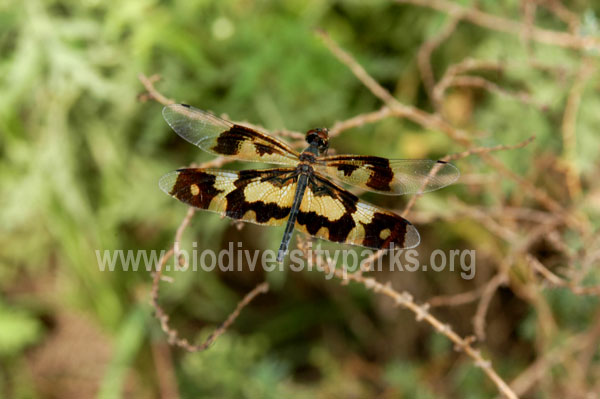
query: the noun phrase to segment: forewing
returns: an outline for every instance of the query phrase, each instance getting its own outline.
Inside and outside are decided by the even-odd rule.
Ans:
[[[317,170],[329,175],[342,182],[368,190],[384,194],[398,195],[432,191],[446,186],[457,180],[460,174],[457,168],[451,164],[442,161],[426,160],[390,160],[380,157],[353,155],[342,155],[319,158]]]
[[[171,128],[180,136],[189,142],[212,154],[228,156],[234,156],[241,160],[290,165],[297,164],[299,154],[286,144],[272,137],[247,127],[235,124],[217,117],[209,113],[184,104],[172,104],[163,108],[163,116]]]
[[[228,171],[216,169],[187,168],[175,171],[163,176],[159,182],[160,188],[168,194],[187,204],[197,208],[209,210],[237,220],[241,220],[258,224],[275,226],[283,224],[288,219],[297,183],[297,177],[293,168],[272,169],[264,170]]]
[[[315,173],[311,178],[300,206],[296,223],[296,229],[316,237],[325,239],[330,241],[355,245],[378,249],[391,247],[398,248],[412,248],[419,244],[420,238],[416,229],[410,222],[396,214],[360,200],[354,195]]]

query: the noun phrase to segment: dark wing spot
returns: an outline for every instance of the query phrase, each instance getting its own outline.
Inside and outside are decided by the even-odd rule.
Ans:
[[[405,239],[407,228],[411,223],[397,215],[377,212],[373,216],[372,220],[368,223],[363,223],[365,231],[365,237],[363,241],[363,246],[374,248],[388,248],[392,242],[396,246],[401,248],[405,247]],[[387,229],[392,233],[384,239],[381,238],[381,232]]]
[[[263,156],[266,154],[272,154],[275,152],[275,148],[271,146],[266,145],[258,143],[255,143],[254,145],[256,152],[260,155],[258,156]]]
[[[212,149],[214,152],[225,155],[237,155],[240,151],[242,145],[245,142],[253,143],[256,152],[259,156],[270,155],[274,153],[281,154],[286,154],[288,150],[282,149],[278,141],[268,136],[241,125],[236,124],[230,129],[220,134],[217,138],[217,143]]]
[[[323,227],[327,228],[329,233],[328,237],[323,237],[334,242],[345,242],[351,230],[355,227],[355,223],[350,213],[344,214],[340,219],[332,221],[325,216],[320,215],[313,211],[307,212],[298,211],[297,223],[306,227],[307,232],[311,235],[316,235],[319,230]]]
[[[238,125],[234,125],[231,129],[220,134],[217,139],[217,143],[212,150],[217,153],[225,155],[234,155],[238,154],[241,145],[244,141],[251,140],[251,137],[249,137],[246,128]]]
[[[385,158],[375,157],[370,157],[368,162],[364,165],[371,171],[370,176],[366,184],[369,187],[379,191],[392,191],[390,184],[393,180],[394,174],[389,164],[389,160]]]
[[[354,171],[360,167],[358,165],[348,164],[335,164],[332,166],[335,166],[339,171],[343,172],[344,176],[351,176]]]
[[[170,193],[173,196],[183,202],[198,208],[207,209],[209,206],[213,198],[223,191],[214,188],[216,176],[194,169],[180,169],[175,183]],[[192,195],[191,185],[196,185],[198,188],[198,195]]]

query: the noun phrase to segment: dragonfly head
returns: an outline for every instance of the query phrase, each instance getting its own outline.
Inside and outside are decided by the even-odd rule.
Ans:
[[[326,153],[328,149],[329,145],[328,139],[329,141],[328,130],[325,128],[317,128],[308,131],[305,138],[308,144],[312,147],[317,149],[318,153],[317,155],[322,155]]]

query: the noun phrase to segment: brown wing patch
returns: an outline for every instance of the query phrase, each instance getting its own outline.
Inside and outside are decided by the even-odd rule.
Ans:
[[[299,153],[283,142],[256,130],[221,119],[209,113],[184,104],[167,105],[163,110],[163,116],[167,122],[176,133],[189,142],[212,154],[230,156],[234,156],[242,160],[291,165],[297,164]]]
[[[318,158],[316,168],[342,182],[360,187],[364,189],[381,193],[397,195],[432,191],[453,183],[459,176],[458,169],[452,165],[441,161],[427,160],[389,160],[385,158],[369,156],[349,155],[341,155]]]
[[[165,175],[160,179],[159,186],[168,194],[191,206],[212,211],[231,218],[266,225],[282,225],[289,216],[297,181],[295,169],[289,168],[261,170],[250,170],[235,172],[216,169],[208,169],[191,168],[178,170]]]
[[[377,249],[390,247],[393,242],[394,248],[411,248],[417,246],[420,241],[419,234],[412,224],[398,215],[360,200],[354,195],[315,173],[310,180],[298,213],[296,224],[296,229],[317,237],[331,241],[356,245]]]
[[[297,163],[297,153],[285,144],[267,135],[258,132],[252,129],[236,124],[226,131],[217,136],[216,140],[206,141],[204,144],[212,153],[230,156],[236,156],[240,159],[245,160],[272,163],[279,163],[293,165]]]

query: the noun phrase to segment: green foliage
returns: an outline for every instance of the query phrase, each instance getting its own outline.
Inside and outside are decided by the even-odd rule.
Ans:
[[[408,397],[418,399],[430,398],[435,396],[419,378],[418,368],[413,363],[395,362],[387,366],[384,379],[393,387],[397,388],[400,393],[401,397]]]
[[[42,327],[40,323],[33,315],[21,310],[11,309],[5,304],[0,303],[0,326],[3,326],[0,330],[0,357],[5,358],[16,355],[32,344],[38,341],[42,331]]]

